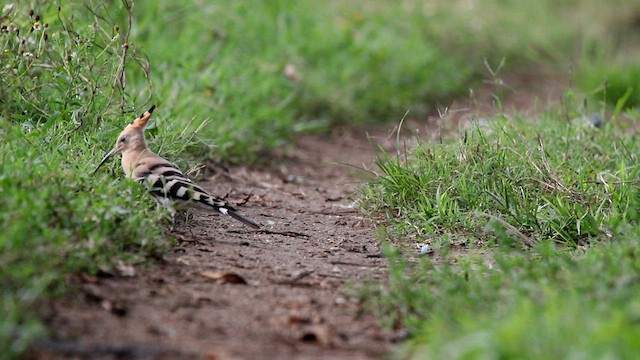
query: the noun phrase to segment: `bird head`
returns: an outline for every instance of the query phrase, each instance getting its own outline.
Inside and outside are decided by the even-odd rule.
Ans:
[[[118,153],[142,148],[146,148],[146,144],[144,136],[144,129],[155,108],[154,104],[150,109],[137,118],[122,131],[118,137],[114,148],[107,153],[94,171],[95,174],[105,162],[112,156]]]

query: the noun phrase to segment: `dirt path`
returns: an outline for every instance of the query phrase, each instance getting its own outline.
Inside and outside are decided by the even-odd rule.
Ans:
[[[374,151],[363,132],[336,131],[330,137],[303,136],[291,157],[284,156],[279,165],[263,170],[234,167],[200,182],[215,194],[230,194],[228,198],[232,203],[247,201],[239,210],[264,225],[264,231],[253,231],[230,219],[204,212],[194,212],[187,224],[178,224],[172,234],[179,242],[172,252],[152,268],[123,268],[123,273],[112,277],[79,277],[76,284],[84,296],[55,303],[49,321],[57,340],[41,343],[33,358],[127,358],[286,359],[370,359],[382,357],[390,348],[390,337],[382,331],[374,319],[366,315],[357,317],[359,306],[348,294],[349,284],[366,279],[386,279],[386,261],[381,257],[372,221],[366,219],[353,207],[352,198],[360,181],[352,168],[334,163],[341,162],[359,165],[373,162]],[[216,279],[223,273],[237,274],[248,283],[240,284]]]

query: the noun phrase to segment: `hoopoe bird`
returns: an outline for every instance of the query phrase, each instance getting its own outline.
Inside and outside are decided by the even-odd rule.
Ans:
[[[254,229],[259,229],[259,224],[241,215],[225,201],[213,196],[188,178],[172,163],[149,150],[144,135],[144,129],[154,110],[155,105],[137,118],[122,131],[118,137],[114,148],[105,155],[94,172],[94,175],[107,160],[117,153],[122,153],[122,167],[126,176],[146,186],[151,195],[162,205],[168,207],[173,216],[175,212],[173,205],[183,205],[215,211],[233,218]]]

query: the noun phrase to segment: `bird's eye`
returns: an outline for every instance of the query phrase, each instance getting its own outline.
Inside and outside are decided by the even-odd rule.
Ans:
[[[124,136],[122,137],[121,137],[119,141],[122,143],[126,142],[126,137]]]

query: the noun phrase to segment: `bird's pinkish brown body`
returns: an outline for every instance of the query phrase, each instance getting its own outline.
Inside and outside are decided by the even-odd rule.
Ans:
[[[255,229],[259,228],[257,223],[241,215],[224,201],[211,195],[184,175],[175,165],[149,150],[144,137],[144,129],[156,106],[153,106],[130,124],[120,133],[114,147],[101,161],[94,173],[112,156],[120,152],[122,153],[122,166],[126,176],[135,180],[145,185],[158,202],[173,209],[173,204],[178,203],[188,206],[197,207],[215,211],[230,216]]]

